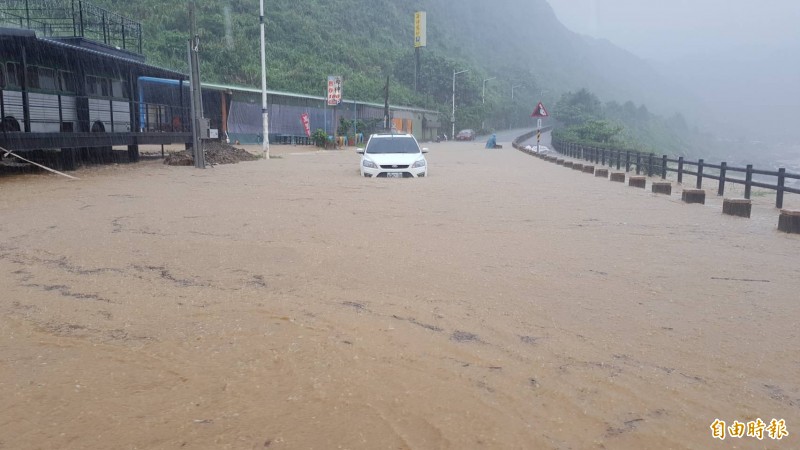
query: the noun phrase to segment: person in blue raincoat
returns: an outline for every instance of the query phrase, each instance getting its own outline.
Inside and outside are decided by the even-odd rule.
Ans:
[[[492,134],[488,140],[486,144],[485,148],[489,149],[493,149],[496,148],[496,134]]]

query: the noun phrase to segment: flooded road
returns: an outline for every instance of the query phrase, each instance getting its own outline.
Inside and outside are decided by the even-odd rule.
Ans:
[[[281,158],[197,170],[151,162],[78,170],[79,182],[46,176],[0,178],[0,448],[401,449],[711,449],[800,447],[800,237],[776,232],[777,216],[768,197],[754,207],[752,220],[723,216],[716,197],[703,206],[681,204],[679,196],[661,197],[541,161],[511,149],[483,150],[483,142],[429,144],[429,179],[362,179],[355,152],[312,152],[293,147],[272,147]],[[784,419],[790,435],[781,439],[712,438],[713,421],[744,421]]]

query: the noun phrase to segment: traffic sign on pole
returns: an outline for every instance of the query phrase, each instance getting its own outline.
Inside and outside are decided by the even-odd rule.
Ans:
[[[538,130],[537,131],[537,154],[539,151],[539,147],[541,135],[541,129],[540,129]]]
[[[549,117],[549,115],[542,102],[539,102],[531,116],[532,117]]]
[[[537,117],[537,147],[536,151],[539,152],[539,147],[541,135],[542,121],[542,117],[549,117],[549,114],[541,101],[537,105],[531,116],[532,117]]]

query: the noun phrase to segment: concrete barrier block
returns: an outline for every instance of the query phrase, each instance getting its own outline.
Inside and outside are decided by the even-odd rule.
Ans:
[[[747,199],[727,199],[727,198],[723,200],[723,206],[722,213],[728,215],[750,218],[751,214],[752,204],[751,200]]]
[[[706,192],[701,189],[683,189],[681,199],[686,203],[694,203],[705,204],[705,196]]]
[[[595,169],[596,168],[592,165],[584,165],[582,170],[583,170],[584,173],[588,173],[593,174]]]
[[[563,166],[565,162],[565,160],[560,158],[556,160],[556,164],[558,165],[562,165]]]
[[[658,194],[671,195],[672,183],[668,182],[652,182],[652,192]]]
[[[629,186],[644,189],[646,186],[646,177],[644,176],[630,176],[629,179]]]
[[[626,178],[626,173],[622,172],[614,172],[610,174],[610,181],[615,182],[620,182],[624,183]]]
[[[789,210],[783,209],[780,213],[779,220],[778,229],[783,232],[796,234],[800,234],[800,210]]]
[[[583,164],[579,163],[574,163],[572,167],[574,171],[575,170],[582,171],[583,169]]]
[[[598,169],[600,168],[596,169],[594,173],[596,177],[602,177],[607,178],[608,176],[608,169]]]
[[[564,167],[571,168],[573,168],[574,162],[572,161],[565,161],[564,163]]]

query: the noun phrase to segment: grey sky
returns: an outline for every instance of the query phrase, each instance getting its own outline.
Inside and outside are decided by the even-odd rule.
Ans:
[[[685,56],[714,53],[733,54],[743,51],[758,51],[766,49],[780,50],[800,47],[800,0],[679,0],[548,0],[559,18],[568,28],[579,33],[606,39],[644,58],[668,61]]]

